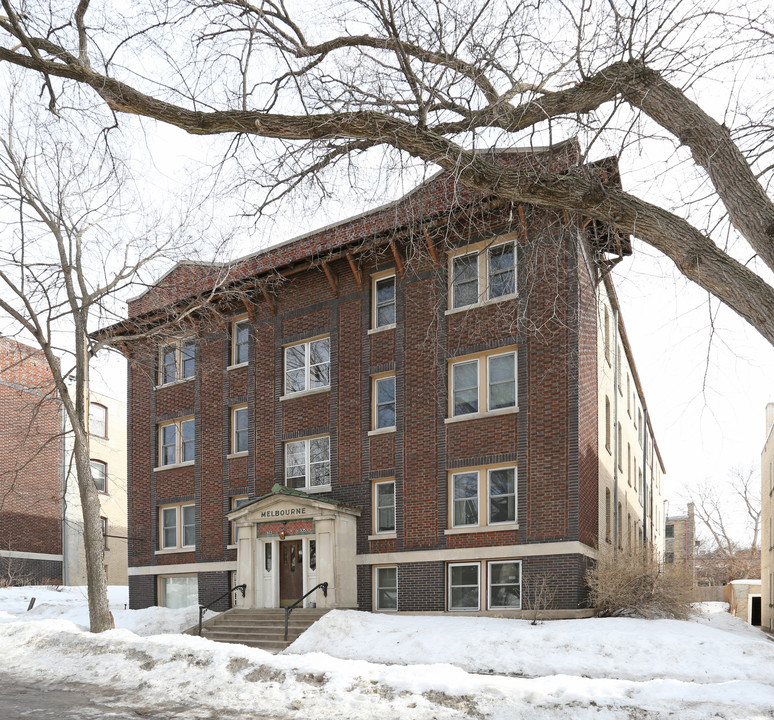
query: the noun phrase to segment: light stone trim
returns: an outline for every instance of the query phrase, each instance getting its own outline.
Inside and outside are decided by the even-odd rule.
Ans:
[[[421,562],[439,562],[485,560],[505,558],[518,558],[555,555],[582,555],[596,559],[598,554],[596,549],[577,541],[510,545],[491,547],[482,547],[436,550],[403,551],[388,553],[369,553],[357,555],[356,560],[357,565],[412,563]]]
[[[0,557],[16,559],[41,560],[63,561],[63,555],[59,554],[55,554],[39,553],[18,551],[4,550],[0,550]]]
[[[138,567],[130,567],[128,571],[129,576],[160,575],[183,574],[189,574],[201,572],[233,571],[237,569],[237,565],[236,561],[221,561],[217,562],[187,563],[168,565],[157,565]]]

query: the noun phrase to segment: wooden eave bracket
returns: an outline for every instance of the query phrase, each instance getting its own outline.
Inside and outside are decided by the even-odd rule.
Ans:
[[[361,269],[357,265],[352,253],[347,253],[346,257],[352,272],[359,291],[363,292],[362,291],[364,286],[363,281],[363,274]]]
[[[522,234],[523,239],[525,243],[529,242],[526,217],[524,212],[523,205],[519,204],[517,209],[519,217]]]
[[[255,323],[257,316],[256,308],[255,304],[245,297],[241,298],[247,312],[250,323]]]
[[[401,279],[404,278],[404,263],[402,258],[394,241],[395,240],[389,239],[389,245],[392,251],[395,261],[398,274]]]
[[[277,311],[276,304],[274,299],[267,289],[265,284],[260,284],[260,290],[264,299],[269,307],[271,311],[272,315],[276,315]]]
[[[330,268],[326,261],[322,261],[322,267],[328,281],[333,291],[335,297],[338,297],[339,293],[339,286],[338,279],[334,272]]]
[[[426,228],[424,228],[423,231],[425,239],[434,267],[438,267],[439,263],[438,258],[438,254],[436,250],[435,246]]]

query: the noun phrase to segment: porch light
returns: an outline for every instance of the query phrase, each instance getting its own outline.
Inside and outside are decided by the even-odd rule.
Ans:
[[[282,522],[282,528],[279,533],[279,539],[284,540],[286,536],[286,522]]]

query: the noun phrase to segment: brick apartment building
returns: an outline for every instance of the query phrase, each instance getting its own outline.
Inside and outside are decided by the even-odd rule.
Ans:
[[[8,337],[0,337],[0,481],[0,582],[21,584],[62,581],[62,483],[63,455],[61,407],[51,373],[42,352]]]
[[[129,580],[131,608],[208,602],[238,583],[247,584],[243,607],[279,607],[326,581],[327,598],[319,590],[308,598],[320,607],[356,607],[368,610],[518,612],[529,605],[532,586],[548,578],[555,614],[570,616],[588,612],[584,573],[601,546],[662,545],[661,461],[607,269],[610,258],[631,254],[628,239],[572,213],[516,205],[480,197],[441,173],[395,203],[248,256],[230,267],[181,263],[129,306],[129,320],[104,332],[157,328],[155,340],[127,340],[123,349],[129,359]],[[561,170],[579,162],[578,144],[571,142],[544,151],[500,153],[500,161]],[[193,298],[211,293],[216,300],[198,315],[183,312]],[[615,166],[596,167],[604,181],[617,182]],[[184,316],[174,333],[162,333],[162,323]]]

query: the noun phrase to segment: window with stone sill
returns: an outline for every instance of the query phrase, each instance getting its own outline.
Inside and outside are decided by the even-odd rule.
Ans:
[[[195,505],[191,502],[159,507],[160,543],[160,549],[164,550],[173,549],[183,549],[195,546]]]
[[[284,351],[285,363],[285,378],[284,389],[285,395],[293,394],[330,386],[330,337],[324,337],[287,346]]]
[[[330,471],[330,436],[317,437],[285,442],[285,483],[287,487],[303,490],[307,490],[319,487],[329,487],[331,482]]]
[[[515,296],[516,290],[516,254],[514,241],[510,239],[503,241],[490,241],[478,244],[471,250],[464,249],[451,255],[449,268],[450,280],[450,309],[460,309],[477,305],[489,301]]]
[[[479,414],[517,407],[516,356],[516,350],[498,350],[452,359],[449,365],[450,386],[449,401],[450,405],[449,417],[460,417],[470,414]]]
[[[193,462],[195,457],[195,425],[193,417],[164,423],[159,426],[159,467],[184,463]]]
[[[159,385],[169,384],[180,380],[194,377],[195,371],[195,341],[191,339],[177,339],[163,345],[160,350],[159,365]]]
[[[489,526],[516,523],[516,493],[517,471],[516,467],[495,467],[460,470],[450,474],[451,516],[451,528],[472,528],[481,527],[483,531]]]

